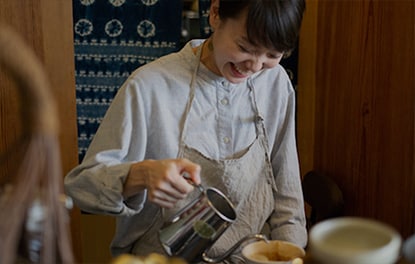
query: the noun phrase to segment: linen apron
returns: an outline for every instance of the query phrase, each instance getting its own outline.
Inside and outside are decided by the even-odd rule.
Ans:
[[[191,110],[196,87],[196,78],[200,64],[201,48],[197,51],[198,62],[193,74],[190,86],[189,99],[187,103],[181,130],[179,151],[177,158],[186,158],[202,166],[201,175],[202,185],[206,187],[215,187],[224,193],[232,202],[235,207],[236,219],[214,244],[209,252],[209,257],[214,257],[223,253],[236,244],[239,240],[248,235],[260,233],[266,221],[273,211],[275,201],[273,192],[277,190],[270,160],[268,156],[268,145],[263,118],[260,116],[256,102],[252,81],[248,79],[248,85],[250,90],[251,100],[255,114],[254,119],[257,137],[242,156],[234,159],[215,160],[206,156],[197,150],[186,145],[185,138],[189,114]],[[173,209],[164,209],[157,214],[154,219],[158,219],[134,246],[133,253],[144,251],[137,247],[146,247],[145,243],[154,252],[163,252],[157,234],[163,223],[182,208],[200,195],[196,189],[184,199],[178,202]]]

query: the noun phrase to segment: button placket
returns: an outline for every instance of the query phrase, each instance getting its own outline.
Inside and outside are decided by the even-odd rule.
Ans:
[[[232,128],[231,124],[232,116],[232,112],[230,109],[230,103],[229,96],[231,93],[229,83],[225,81],[222,81],[218,83],[217,97],[218,101],[218,118],[220,141],[219,146],[220,144],[220,151],[224,157],[231,154],[233,150],[232,144],[230,144],[232,141],[231,136],[232,138]]]

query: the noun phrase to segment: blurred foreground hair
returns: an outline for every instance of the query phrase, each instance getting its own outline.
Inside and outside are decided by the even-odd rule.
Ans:
[[[57,113],[54,103],[49,92],[49,84],[40,62],[36,58],[32,51],[13,30],[0,25],[0,61],[1,71],[10,75],[17,85],[21,119],[22,132],[18,143],[5,153],[1,153],[0,188],[0,262],[5,264],[12,263],[74,263],[72,252],[70,237],[68,212],[64,205],[63,181],[57,135],[58,130]],[[12,164],[12,170],[7,166]]]

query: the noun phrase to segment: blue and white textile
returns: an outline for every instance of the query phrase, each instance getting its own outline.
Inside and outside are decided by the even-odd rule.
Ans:
[[[77,109],[79,159],[82,159],[106,111],[118,89],[134,69],[159,57],[179,49],[182,12],[182,4],[180,0],[73,0],[74,41],[75,57],[75,73]]]

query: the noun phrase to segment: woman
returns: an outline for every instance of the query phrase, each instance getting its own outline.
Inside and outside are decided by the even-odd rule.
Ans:
[[[114,256],[123,253],[146,255],[151,252],[164,253],[157,239],[157,232],[166,218],[188,201],[193,187],[182,175],[186,172],[194,183],[216,187],[226,194],[236,206],[237,220],[215,243],[213,251],[217,254],[227,250],[242,237],[260,232],[268,219],[272,239],[288,240],[304,247],[307,240],[302,193],[299,172],[294,128],[295,94],[286,72],[279,64],[280,60],[295,47],[305,5],[304,0],[266,0],[240,1],[212,0],[210,9],[209,22],[213,30],[211,37],[206,40],[192,40],[179,52],[165,56],[136,70],[120,89],[108,111],[82,163],[65,177],[65,189],[81,209],[90,212],[117,216],[117,229],[111,248]]]

